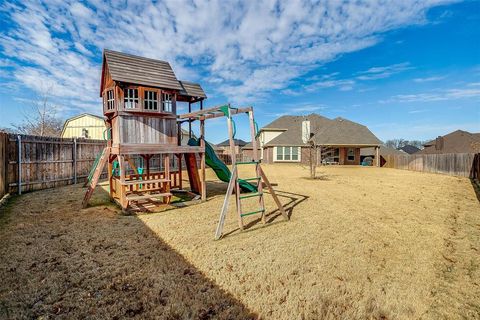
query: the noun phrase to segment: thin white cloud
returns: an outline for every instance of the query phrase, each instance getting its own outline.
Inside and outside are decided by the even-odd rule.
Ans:
[[[373,67],[365,71],[359,72],[357,78],[359,80],[375,80],[387,78],[395,74],[408,70],[413,69],[409,62],[400,63],[387,66],[377,67]]]
[[[379,103],[404,102],[429,102],[442,101],[463,99],[480,98],[480,89],[472,88],[454,88],[445,90],[411,94],[404,94],[396,95],[386,100],[380,100]]]
[[[209,96],[224,95],[233,102],[244,103],[267,98],[272,91],[284,90],[297,78],[342,54],[362,49],[377,43],[382,32],[408,25],[425,23],[425,12],[430,8],[448,1],[371,1],[367,3],[328,1],[313,3],[306,1],[197,1],[183,0],[115,2],[107,3],[94,0],[85,2],[48,0],[41,2],[28,0],[18,4],[5,3],[1,7],[7,28],[0,37],[0,45],[3,55],[16,65],[20,64],[9,80],[38,91],[37,79],[54,85],[56,96],[64,101],[76,101],[84,108],[98,109],[98,94],[101,50],[105,48],[137,54],[169,61],[180,78],[202,82],[210,91]],[[372,69],[359,77],[376,78],[397,72],[401,65],[393,69]],[[353,83],[343,83],[335,82],[341,90],[351,90]],[[317,87],[327,87],[333,84],[323,80]]]
[[[413,79],[414,82],[420,83],[436,81],[442,80],[446,78],[445,76],[431,76],[433,77],[417,78]]]

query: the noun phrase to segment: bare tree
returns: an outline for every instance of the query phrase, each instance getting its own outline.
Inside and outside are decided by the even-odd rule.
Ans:
[[[426,143],[425,141],[417,140],[408,140],[401,138],[399,139],[392,139],[388,140],[385,142],[385,146],[395,149],[397,149],[403,147],[407,145],[411,145],[421,149],[424,144]]]
[[[49,102],[49,90],[45,90],[43,93],[32,100],[27,112],[24,112],[23,121],[19,124],[12,124],[13,128],[20,133],[24,134],[42,136],[54,136],[52,137],[60,136],[64,122],[59,118],[57,116],[58,107]]]
[[[316,132],[316,128],[312,128],[312,121],[305,119],[302,123],[302,141],[309,146],[309,156],[310,176],[312,179],[316,179],[317,156],[317,145],[316,145],[313,132]]]

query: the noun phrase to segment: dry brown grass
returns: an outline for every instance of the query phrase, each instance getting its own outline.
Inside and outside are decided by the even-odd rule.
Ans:
[[[397,319],[480,318],[480,205],[468,179],[388,169],[352,167],[330,167],[318,169],[322,179],[308,180],[308,169],[290,165],[263,166],[291,212],[291,222],[283,222],[276,212],[269,215],[270,223],[264,226],[251,217],[249,231],[238,232],[236,219],[231,209],[225,228],[227,235],[221,241],[212,241],[226,184],[211,181],[208,202],[190,207],[134,217],[120,216],[116,208],[102,204],[106,196],[97,193],[95,202],[100,205],[80,211],[81,190],[76,186],[27,194],[15,200],[9,209],[10,221],[0,225],[0,275],[3,281],[0,287],[0,310],[21,317],[59,314],[64,316],[121,317],[128,316],[169,318],[246,318],[251,311],[266,319],[355,319],[376,318]],[[274,208],[273,201],[267,196],[267,208]]]

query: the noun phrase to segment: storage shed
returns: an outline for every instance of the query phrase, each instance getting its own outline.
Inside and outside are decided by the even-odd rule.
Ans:
[[[91,114],[85,113],[70,118],[65,121],[62,131],[61,136],[63,138],[75,138],[98,139],[104,139],[103,135],[106,127],[103,117]]]

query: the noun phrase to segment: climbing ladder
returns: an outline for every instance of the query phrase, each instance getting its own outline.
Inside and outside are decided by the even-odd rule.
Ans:
[[[103,171],[103,169],[108,160],[110,156],[110,147],[105,147],[97,159],[95,160],[94,165],[87,179],[86,183],[90,182],[90,183],[86,192],[82,203],[82,207],[85,208],[87,207],[89,199],[90,199]]]
[[[215,235],[216,240],[220,239],[223,233],[223,228],[228,208],[230,197],[235,193],[236,203],[236,209],[238,218],[238,222],[240,230],[244,229],[243,217],[261,213],[261,221],[266,224],[266,212],[264,200],[264,193],[263,186],[265,185],[273,198],[278,208],[285,220],[289,219],[288,215],[279,200],[263,170],[257,156],[257,145],[256,140],[258,136],[256,122],[254,121],[252,108],[248,110],[253,151],[253,161],[236,161],[235,147],[234,143],[235,133],[235,125],[232,119],[232,113],[236,114],[238,110],[229,106],[220,107],[227,117],[228,128],[232,161],[232,172],[225,197],[220,214],[220,216]],[[238,167],[245,165],[254,165],[256,175],[253,177],[241,179],[238,172]],[[242,209],[242,201],[251,198],[258,198],[258,207],[256,210],[245,212]],[[239,183],[240,179],[247,182],[253,181],[256,188],[255,192],[241,194],[241,189]]]

